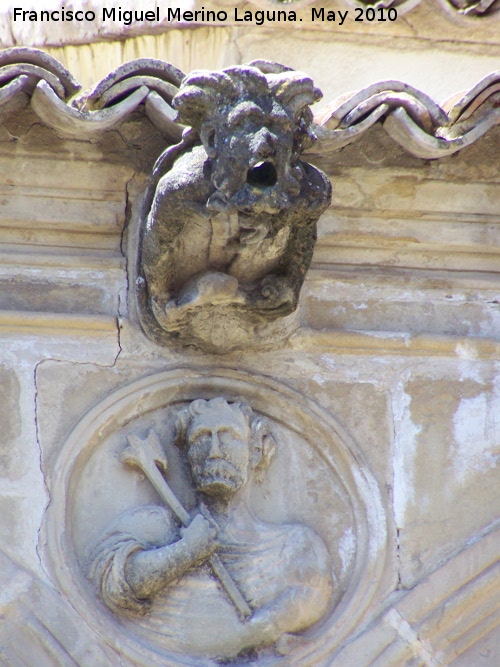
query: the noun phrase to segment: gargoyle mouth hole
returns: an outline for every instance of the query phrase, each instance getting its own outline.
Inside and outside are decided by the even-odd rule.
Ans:
[[[278,176],[277,172],[274,166],[271,162],[260,162],[247,171],[247,183],[252,186],[262,188],[274,186],[277,182]]]

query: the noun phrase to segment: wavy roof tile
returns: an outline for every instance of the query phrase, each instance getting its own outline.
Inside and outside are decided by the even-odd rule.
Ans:
[[[31,99],[31,106],[41,121],[65,138],[89,138],[114,128],[139,108],[171,143],[179,141],[184,127],[176,122],[171,102],[184,75],[172,65],[159,60],[142,58],[122,65],[102,80],[88,93],[82,92],[82,87],[58,61],[42,51],[22,47],[0,51],[0,118],[9,116],[9,108],[15,109],[13,101],[18,95],[27,94]],[[385,81],[371,85],[341,101],[327,104],[315,118],[318,141],[313,152],[326,154],[334,152],[355,141],[377,123],[381,123],[388,134],[409,153],[419,158],[434,159],[450,155],[473,143],[500,122],[500,71],[487,76],[447,110],[418,89],[398,81]]]
[[[439,4],[446,10],[454,10],[459,14],[466,16],[479,17],[494,16],[500,9],[500,0],[439,0]],[[348,0],[346,1],[355,6],[368,6],[377,8],[383,6],[384,8],[395,7],[401,12],[410,11],[420,4],[423,0],[387,0],[382,4],[379,2],[371,0]]]

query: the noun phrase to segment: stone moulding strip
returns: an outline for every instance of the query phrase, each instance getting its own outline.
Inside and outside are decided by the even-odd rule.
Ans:
[[[183,76],[182,72],[173,66],[158,60],[141,58],[122,65],[95,86],[89,94],[81,93],[81,87],[56,59],[36,49],[14,47],[0,53],[0,119],[8,117],[10,108],[15,111],[14,101],[20,94],[30,96],[32,108],[44,124],[65,138],[91,139],[118,126],[137,110],[142,110],[169,143],[176,143],[180,138],[184,127],[177,123],[171,102]],[[418,89],[398,81],[378,82],[354,94],[347,100],[326,105],[314,120],[318,143],[308,152],[311,156],[333,153],[358,139],[377,123],[381,123],[388,134],[409,153],[419,158],[434,159],[451,155],[472,144],[500,122],[500,70],[484,78],[447,111]]]
[[[359,246],[352,244],[318,244],[315,260],[313,267],[318,268],[336,265],[360,265],[382,267],[388,266],[416,270],[442,270],[445,262],[447,271],[468,271],[498,273],[500,265],[499,252],[485,252],[481,249],[477,250],[471,249],[467,251],[457,250],[452,247],[448,249],[435,248],[430,244],[413,244],[418,247],[403,248],[395,242],[393,246],[384,246],[375,242],[371,245],[365,246]]]
[[[500,563],[498,559],[499,528],[494,526],[492,530],[472,543],[407,593],[390,609],[385,611],[369,630],[362,634],[337,654],[332,662],[332,667],[342,667],[360,655],[369,655],[375,659],[369,664],[378,667],[399,667],[407,662],[409,649],[413,656],[421,658],[423,664],[433,667],[442,667],[448,665],[500,623]],[[373,648],[376,644],[376,657]]]
[[[33,267],[40,268],[48,267],[65,271],[83,269],[99,271],[124,270],[125,266],[124,257],[111,255],[107,251],[102,257],[92,252],[85,253],[80,250],[79,254],[71,254],[50,252],[36,254],[35,249],[25,244],[4,244],[0,243],[0,267],[12,265],[17,266],[23,265],[27,268]]]
[[[466,338],[425,334],[410,335],[403,333],[399,334],[392,332],[325,331],[319,331],[303,327],[289,340],[292,349],[306,351],[313,348],[338,354],[373,355],[427,356],[450,357],[471,360],[500,360],[500,341],[480,338]],[[116,335],[116,318],[108,316],[37,312],[11,311],[0,311],[0,335],[21,334],[70,337],[84,335]]]
[[[291,349],[306,351],[314,349],[337,354],[376,355],[383,356],[390,355],[436,357],[449,357],[467,360],[500,360],[500,341],[485,338],[471,337],[464,338],[460,337],[425,334],[410,335],[405,333],[384,332],[380,331],[367,333],[355,331],[319,331],[302,327],[290,340]]]
[[[61,313],[51,313],[11,311],[0,311],[0,336],[15,334],[24,334],[44,336],[62,336],[66,337],[83,336],[109,335],[116,336],[116,318],[103,316],[89,315],[77,315]]]

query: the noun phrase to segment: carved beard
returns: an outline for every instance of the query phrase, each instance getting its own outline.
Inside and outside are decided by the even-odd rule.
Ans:
[[[232,495],[241,488],[246,481],[246,475],[244,474],[232,464],[222,459],[212,459],[206,461],[199,467],[193,470],[196,480],[196,485],[198,490],[208,495],[215,497],[219,496],[226,497]]]

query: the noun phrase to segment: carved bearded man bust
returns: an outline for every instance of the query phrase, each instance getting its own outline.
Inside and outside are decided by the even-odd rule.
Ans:
[[[257,518],[250,505],[250,489],[272,455],[275,444],[266,421],[256,416],[245,402],[229,403],[223,398],[195,400],[180,416],[177,432],[179,443],[187,448],[186,453],[198,499],[198,506],[191,514],[188,527],[180,528],[172,513],[165,507],[149,506],[130,510],[120,516],[101,538],[91,557],[90,576],[106,605],[126,622],[134,624],[134,632],[159,648],[208,659],[233,658],[246,651],[273,646],[288,633],[297,633],[317,623],[329,609],[332,596],[332,561],[325,544],[313,530],[302,524],[272,524]],[[249,608],[249,613],[243,618],[230,596],[217,579],[211,566],[215,555]]]
[[[262,61],[217,72],[197,71],[186,77],[173,101],[180,121],[190,127],[180,144],[167,150],[158,161],[150,181],[141,230],[137,274],[139,316],[144,330],[157,343],[176,339],[218,353],[252,344],[268,324],[293,312],[296,308],[301,286],[310,263],[316,238],[316,221],[331,201],[331,187],[326,175],[300,158],[300,153],[314,142],[310,105],[322,97],[308,76],[279,65]]]

